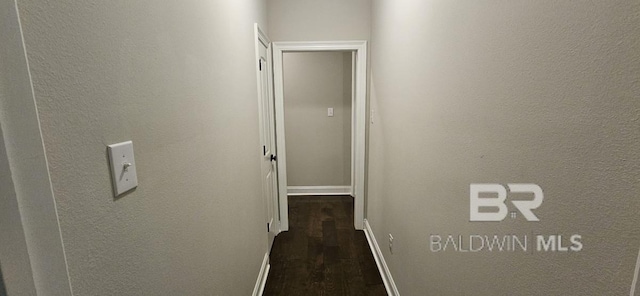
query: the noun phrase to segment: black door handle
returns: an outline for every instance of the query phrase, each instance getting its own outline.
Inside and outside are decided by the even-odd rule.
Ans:
[[[277,161],[277,156],[272,154],[271,153],[270,160],[273,161]]]

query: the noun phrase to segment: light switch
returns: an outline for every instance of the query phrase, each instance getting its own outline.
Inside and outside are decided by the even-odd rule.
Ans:
[[[328,112],[327,113],[328,117],[333,117],[334,115],[334,108],[328,108]]]
[[[116,197],[138,186],[136,171],[136,166],[134,156],[132,140],[116,144],[108,145],[108,150],[112,174],[114,193]]]

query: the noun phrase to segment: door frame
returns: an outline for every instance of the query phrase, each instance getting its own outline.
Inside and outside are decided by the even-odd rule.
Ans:
[[[288,214],[286,155],[284,116],[284,90],[283,67],[283,54],[287,52],[324,52],[347,51],[353,52],[355,66],[352,71],[354,76],[352,98],[352,176],[351,193],[354,198],[354,227],[359,230],[364,229],[365,179],[365,151],[366,121],[366,105],[367,41],[353,40],[351,41],[272,42],[276,123],[276,149],[278,153],[278,180],[280,207],[280,231],[287,231],[289,227]]]

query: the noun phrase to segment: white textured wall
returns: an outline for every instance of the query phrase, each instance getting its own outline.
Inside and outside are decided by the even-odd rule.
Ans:
[[[370,138],[368,216],[377,237],[384,242],[389,232],[394,235],[394,254],[390,254],[383,242],[382,250],[402,295],[628,295],[640,242],[640,198],[640,127],[640,3],[635,1],[415,1],[374,0],[372,23],[372,92],[371,107],[376,113]],[[429,234],[511,233],[532,234],[579,234],[583,235],[584,251],[571,254],[471,253],[430,253]],[[542,187],[546,200],[536,212],[541,221],[526,223],[523,218],[496,223],[469,222],[469,183],[511,183],[515,182],[536,183]]]
[[[264,1],[183,1],[172,3],[149,1],[63,1],[47,2],[23,0],[18,2],[53,187],[74,295],[246,295],[251,294],[266,247],[264,204],[261,196],[253,24],[259,21],[266,28],[266,5]],[[133,139],[136,156],[139,188],[117,200],[113,198],[105,145]]]
[[[341,52],[313,52],[311,53],[285,53],[283,61],[285,122],[287,157],[287,182],[289,186],[329,186],[350,185],[350,146],[351,99],[350,94],[351,85],[343,77],[350,77],[350,69],[344,72],[345,54]],[[334,108],[334,117],[327,117],[327,108]],[[350,65],[350,54],[346,62]],[[350,91],[345,94],[345,88]]]

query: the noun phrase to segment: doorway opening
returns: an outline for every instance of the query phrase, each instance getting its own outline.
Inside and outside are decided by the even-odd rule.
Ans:
[[[352,158],[351,115],[353,92],[352,82],[353,78],[352,52],[337,52],[288,52],[283,55],[285,121],[287,156],[287,183],[288,195],[352,195],[352,179],[351,162]]]
[[[278,153],[278,188],[280,227],[280,232],[289,230],[288,207],[288,194],[312,194],[323,193],[329,195],[341,194],[350,195],[354,198],[354,227],[361,231],[364,227],[364,199],[365,159],[366,105],[366,41],[331,41],[327,42],[273,42],[273,59],[276,133],[276,149]],[[329,181],[348,185],[328,186],[306,186],[294,183],[299,186],[289,186],[288,181],[287,158],[287,136],[285,132],[287,125],[285,114],[285,88],[284,75],[285,65],[290,66],[289,62],[310,53],[333,53],[334,58],[341,57],[341,66],[344,67],[345,58],[350,56],[349,60],[351,68],[351,88],[350,92],[351,103],[348,108],[349,118],[347,127],[350,143],[348,152],[344,151],[345,144],[332,151],[333,155],[340,155],[342,160],[336,167],[341,167],[339,171],[335,171],[337,176],[327,177]],[[318,107],[326,117],[336,116],[337,112],[341,113],[340,120],[333,120],[333,125],[343,124],[341,129],[344,143],[344,101],[338,111],[335,106]],[[313,153],[325,153],[321,147],[316,147],[312,144],[305,147],[290,147],[293,153],[290,157],[299,158],[298,151],[309,150]],[[301,170],[291,168],[297,177],[290,179],[294,182],[308,182],[296,172]],[[348,166],[344,164],[345,154],[349,156]],[[294,115],[299,117],[304,115],[304,110]],[[326,91],[317,88],[316,91]],[[349,167],[347,173],[344,168]]]

